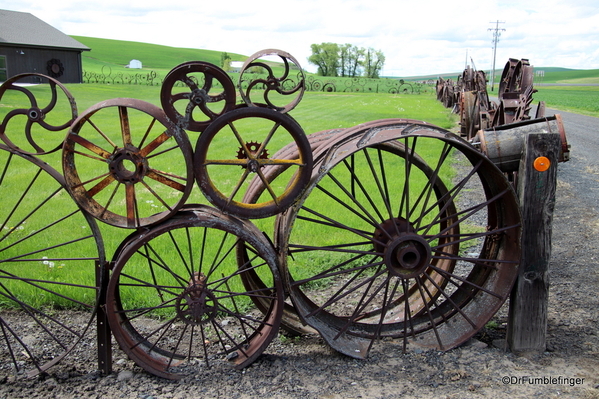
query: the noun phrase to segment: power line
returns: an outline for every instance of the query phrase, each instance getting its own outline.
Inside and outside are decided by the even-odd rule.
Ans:
[[[495,24],[495,28],[490,28],[487,30],[492,31],[493,31],[493,62],[491,74],[491,91],[495,90],[494,89],[495,66],[496,58],[496,54],[497,44],[499,40],[500,34],[501,36],[501,31],[505,31],[507,29],[499,28],[499,24],[501,23],[505,23],[505,21],[501,21],[497,20],[496,22],[489,22]]]

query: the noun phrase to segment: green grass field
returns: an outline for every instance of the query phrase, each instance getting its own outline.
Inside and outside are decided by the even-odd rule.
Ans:
[[[299,106],[290,113],[307,134],[330,129],[347,128],[363,123],[386,118],[406,118],[422,120],[447,129],[455,128],[457,116],[448,112],[432,94],[412,95],[394,94],[306,92]],[[134,98],[160,106],[160,88],[156,86],[132,85],[72,84],[66,86],[76,103],[81,116],[89,108],[103,101],[118,98]],[[35,268],[28,268],[27,279],[33,278],[37,270],[58,280],[83,282],[87,285],[93,285],[94,277],[93,269],[70,267],[69,262],[46,261],[41,252],[36,258]],[[19,240],[43,226],[47,219],[35,214],[32,221],[6,225],[8,242],[14,240],[20,244],[9,249],[2,255],[10,258],[31,251],[23,246],[30,242],[36,246],[41,244],[37,239]],[[120,243],[132,231],[118,228],[99,222],[107,258],[111,259]],[[38,290],[29,284],[16,284],[10,290],[25,302],[33,304],[37,307],[50,305],[46,301],[56,300],[56,295],[37,296]],[[17,178],[14,162],[3,158],[2,162],[12,179],[5,178],[2,184],[2,194],[12,199],[20,189],[21,180],[26,181],[29,177]],[[117,112],[97,118],[96,114],[91,118],[103,132],[117,140],[120,134],[120,121]],[[82,157],[77,165],[79,174],[90,180],[103,173],[106,166],[88,157]],[[15,108],[27,108],[28,100],[22,93],[11,93],[4,96],[0,104],[0,118]],[[59,124],[70,117],[70,109],[65,96],[61,94],[56,108],[46,116],[46,121],[53,124]],[[33,130],[33,137],[44,148],[53,148],[62,141],[67,131],[49,134],[41,130]],[[35,192],[48,198],[53,205],[62,208],[57,195],[52,194],[57,183],[51,179],[47,182],[36,178]],[[140,139],[149,123],[130,112],[130,121],[135,141]],[[17,118],[6,133],[20,148],[29,148],[27,140],[15,132],[22,131]],[[61,150],[38,157],[62,173]],[[49,100],[49,91],[46,85],[28,87],[42,105]],[[273,218],[255,220],[259,228],[271,236],[273,228]],[[89,303],[94,299],[87,288],[82,294],[68,292],[68,297],[76,297],[78,301]],[[208,203],[195,185],[187,203]],[[5,272],[23,275],[20,262],[13,265],[5,263],[3,268]],[[61,226],[78,235],[85,224],[77,220],[75,225],[67,224]],[[222,150],[229,153],[220,156],[228,158],[235,157],[237,146],[223,146]],[[272,142],[271,152],[276,151],[275,145],[281,147],[290,142],[290,137],[282,137],[279,143]],[[189,131],[189,140],[194,147],[199,134]],[[144,202],[140,205],[147,207],[154,205],[160,212],[160,203]],[[27,290],[21,293],[16,289],[20,285]],[[61,257],[55,249],[52,259]],[[38,200],[38,196],[26,195],[29,199]],[[88,240],[83,250],[94,244]],[[69,306],[68,301],[61,301],[61,306]],[[93,128],[85,133],[95,135]],[[98,137],[95,142],[99,144],[103,141]],[[54,234],[51,238],[59,238],[59,234]],[[22,204],[15,213],[21,212]],[[67,196],[63,190],[61,198]],[[158,247],[157,251],[168,251]],[[61,209],[60,214],[69,212]],[[72,201],[67,201],[69,206],[73,205]],[[171,165],[163,165],[164,170]],[[109,197],[101,200],[107,202]]]
[[[156,73],[157,86],[170,70],[181,63],[194,60],[209,62],[220,66],[222,52],[214,50],[179,48],[143,43],[77,36],[73,37],[93,50],[82,54],[84,71],[113,76],[120,74],[141,74]],[[559,87],[542,85],[556,83],[578,85],[599,83],[599,70],[581,70],[553,67],[535,67],[535,71],[543,71],[544,77],[535,77],[535,84],[539,92],[534,95],[534,101],[545,101],[549,107],[566,111],[579,112],[593,116],[599,116],[597,108],[599,103],[599,87],[587,86]],[[339,91],[360,86],[345,78],[326,78],[309,75],[323,86],[332,82]],[[386,92],[389,79],[381,79],[380,83],[370,82],[367,85],[361,82],[367,90]],[[130,97],[135,93],[144,97],[145,89],[138,93],[139,86],[122,88],[122,97]],[[131,70],[124,68],[133,59],[142,60],[143,66],[142,70]],[[399,77],[394,79],[404,79],[407,83],[424,80],[436,80],[436,76],[417,77]],[[249,55],[228,53],[232,61],[244,61]],[[102,89],[93,87],[86,91],[92,95],[101,94]],[[441,74],[446,78],[450,77],[456,80],[459,73],[454,74]],[[237,82],[238,74],[231,73],[232,81]],[[421,89],[431,94],[435,88],[425,88]],[[406,117],[418,119],[418,115],[407,115]],[[403,112],[400,105],[397,112]],[[498,79],[502,70],[498,70]],[[81,96],[88,96],[85,92]]]
[[[392,118],[404,118],[424,121],[442,128],[455,131],[458,118],[437,101],[433,89],[419,94],[402,94],[341,92],[306,92],[301,102],[290,114],[299,124],[306,134],[332,129],[347,128],[376,120]],[[84,69],[98,72],[122,70],[131,59],[141,59],[144,64],[143,74],[153,71],[162,76],[179,63],[191,60],[202,60],[216,64],[220,63],[220,52],[216,51],[172,48],[148,44],[79,37],[74,37],[91,48],[92,52],[84,53]],[[145,101],[160,107],[160,85],[92,84],[66,84],[67,89],[74,98],[80,115],[93,106],[103,101],[118,98],[133,98]],[[546,101],[547,107],[599,116],[599,87],[558,87],[542,86],[534,96],[535,101]],[[599,76],[599,71],[576,71],[559,69],[547,70],[543,81],[592,82]],[[106,258],[111,259],[116,249],[130,231],[99,223],[106,249]],[[26,226],[34,231],[40,228],[36,224],[10,223],[4,221],[5,239],[15,240],[17,244],[27,243],[23,238],[28,233],[19,228]],[[7,95],[0,100],[0,119],[14,108],[29,108],[28,100],[20,94]],[[8,179],[4,180],[1,194],[11,198],[13,189],[20,190],[18,172],[10,159],[3,159],[7,176],[11,177],[13,186],[6,186]],[[53,134],[33,133],[45,149],[60,144],[67,132]],[[59,97],[59,106],[47,116],[46,122],[66,120],[70,117],[70,107],[64,106],[65,98]],[[120,135],[120,121],[117,113],[102,120],[102,130]],[[69,273],[69,267],[64,267],[60,264],[53,270],[48,269],[46,261],[39,259],[33,269],[58,275]],[[45,297],[37,295],[38,291],[27,284],[28,293],[22,295],[25,302],[30,301],[38,306],[44,306]],[[62,173],[61,151],[39,157]],[[6,135],[24,149],[28,144],[27,140],[21,135],[12,132],[23,131],[11,126]],[[93,284],[93,270],[88,270],[86,278],[76,274],[56,278],[70,281],[83,281],[89,285]],[[42,104],[50,98],[46,86],[29,87]],[[35,189],[46,194],[49,200],[56,201],[60,196],[51,193],[56,182],[51,179],[48,185]],[[271,235],[273,227],[273,217],[255,221],[260,229]],[[223,160],[234,157],[238,150],[236,143],[232,146],[221,145]],[[208,203],[195,186],[187,203]],[[90,166],[81,165],[81,175],[88,175],[89,180],[98,175],[91,161]],[[2,257],[18,256],[15,250],[23,252],[28,250],[11,246]],[[141,130],[140,137],[148,125],[132,117],[131,123],[141,125],[133,127]],[[427,162],[435,163],[438,151],[434,144],[430,149],[432,154]],[[199,134],[189,131],[190,144],[194,147]],[[271,145],[282,147],[290,141],[284,137]],[[442,175],[446,179],[451,179],[452,171],[445,166]],[[94,298],[87,293],[79,299],[88,303]],[[146,208],[161,206],[150,201],[142,204]],[[233,60],[243,60],[245,56],[229,53]],[[81,221],[76,221],[77,228],[81,229]],[[161,168],[169,169],[168,161]],[[231,176],[231,186],[237,180]],[[427,157],[424,146],[422,156]],[[112,201],[108,196],[102,201]],[[269,148],[271,154],[277,149]],[[313,236],[315,232],[304,232]],[[15,272],[21,267],[17,263]],[[238,94],[237,103],[241,102]]]
[[[599,117],[599,86],[537,86],[538,92],[533,95],[535,102],[544,100],[548,108],[555,108],[559,110],[584,114]]]

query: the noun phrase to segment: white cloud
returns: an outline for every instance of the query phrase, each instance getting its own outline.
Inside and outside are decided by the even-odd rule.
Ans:
[[[307,62],[311,44],[324,42],[349,43],[362,47],[372,47],[383,52],[387,58],[383,73],[404,76],[410,76],[462,71],[467,60],[473,60],[477,68],[488,70],[492,63],[492,22],[500,21],[501,34],[497,51],[497,66],[500,70],[509,58],[528,58],[533,65],[591,69],[599,69],[599,6],[595,0],[585,0],[565,2],[555,0],[535,1],[469,1],[459,0],[448,3],[426,0],[399,3],[394,0],[381,0],[366,2],[362,0],[291,0],[285,1],[263,0],[255,2],[167,2],[155,0],[106,0],[102,2],[63,0],[59,3],[35,0],[23,1],[16,7],[12,1],[0,0],[0,8],[32,13],[67,34],[155,43],[176,47],[202,48],[250,55],[264,48],[278,48],[293,54],[304,68],[314,70]]]

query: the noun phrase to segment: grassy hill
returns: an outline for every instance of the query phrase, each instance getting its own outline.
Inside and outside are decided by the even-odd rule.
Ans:
[[[121,70],[133,59],[141,60],[145,71],[152,70],[158,72],[163,76],[174,67],[183,62],[194,60],[205,61],[220,66],[222,51],[171,47],[160,45],[137,42],[77,36],[72,37],[92,49],[82,54],[84,70],[92,72],[101,72],[103,67],[109,67],[115,70]],[[554,67],[535,67],[535,71],[544,71],[544,77],[535,79],[535,83],[567,83],[576,84],[599,83],[599,69],[583,70]],[[407,81],[416,81],[435,80],[440,76],[446,79],[450,78],[456,80],[463,71],[450,73],[442,73],[434,75],[403,77],[393,77],[397,79],[403,79]],[[232,61],[245,61],[248,55],[228,53]],[[503,68],[496,70],[497,81],[501,75]]]
[[[84,71],[99,71],[104,66],[123,68],[133,59],[141,60],[144,70],[168,71],[183,62],[190,61],[204,61],[220,66],[222,52],[218,51],[186,48],[180,48],[137,42],[76,36],[71,36],[76,40],[89,47],[91,51],[82,53]],[[248,56],[231,53],[227,53],[233,61],[244,61]]]

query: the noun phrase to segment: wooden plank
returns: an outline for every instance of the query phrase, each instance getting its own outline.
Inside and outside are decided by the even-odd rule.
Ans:
[[[551,245],[552,223],[555,200],[557,170],[561,140],[559,134],[548,134],[529,134],[526,139],[519,170],[517,188],[523,224],[521,243],[522,243],[522,257],[518,273],[518,277],[510,298],[507,338],[508,349],[516,353],[545,351],[546,345],[548,291],[549,287],[548,268],[551,255]],[[549,158],[550,166],[546,171],[535,170],[534,161],[539,157]]]

